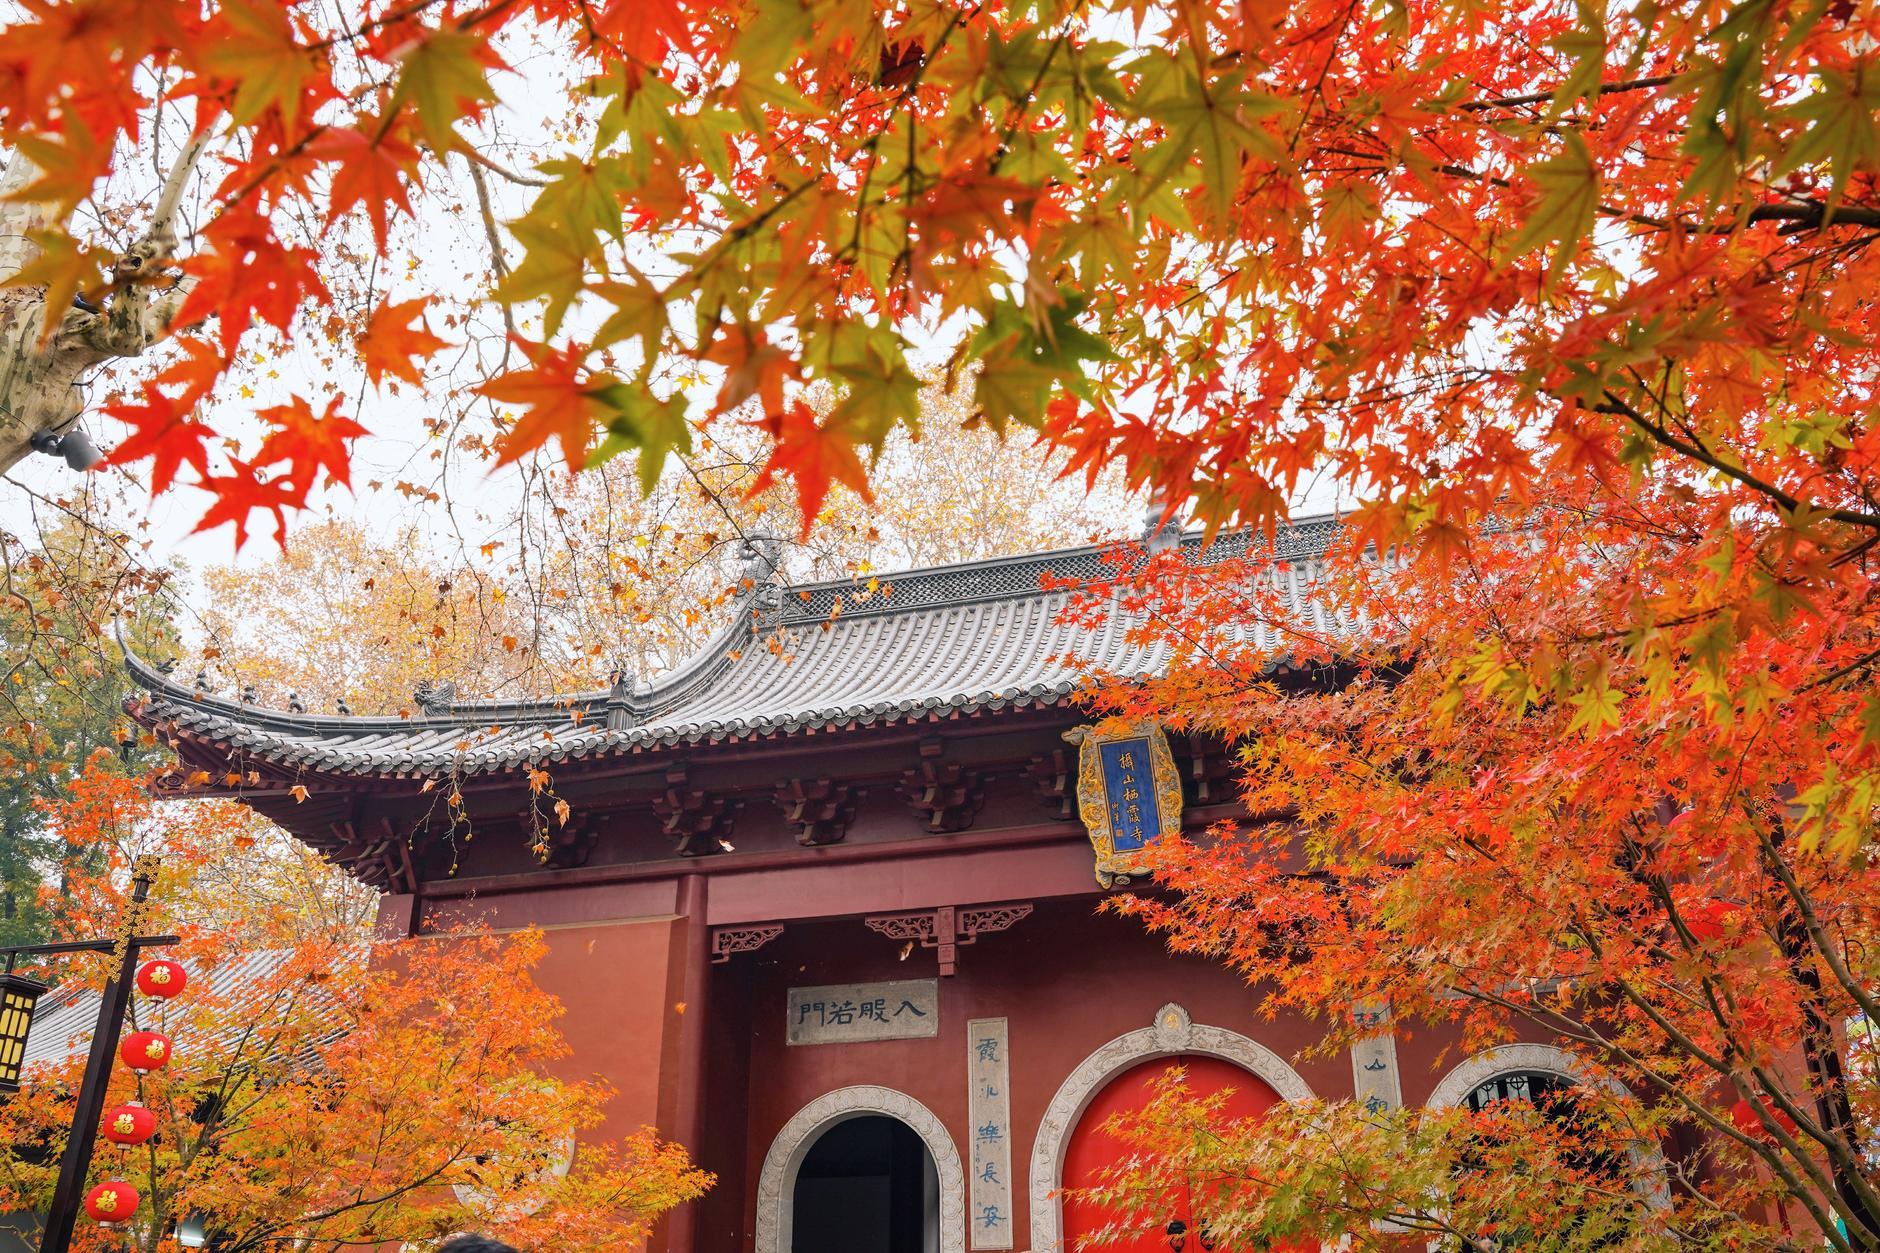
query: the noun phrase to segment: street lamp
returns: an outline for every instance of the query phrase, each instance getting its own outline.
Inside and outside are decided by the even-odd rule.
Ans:
[[[181,1248],[198,1249],[206,1247],[208,1239],[205,1217],[198,1215],[192,1215],[178,1222],[175,1231],[175,1236]]]
[[[46,984],[14,972],[9,959],[6,971],[0,975],[0,1092],[15,1092],[19,1089],[27,1039],[38,999],[48,989]]]

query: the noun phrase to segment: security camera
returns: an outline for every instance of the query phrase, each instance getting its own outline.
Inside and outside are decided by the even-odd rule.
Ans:
[[[34,450],[49,455],[62,457],[72,470],[83,472],[91,469],[103,460],[103,453],[82,429],[74,428],[62,434],[42,430],[31,437],[30,444]]]

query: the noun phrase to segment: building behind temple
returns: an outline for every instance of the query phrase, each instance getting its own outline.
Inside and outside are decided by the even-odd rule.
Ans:
[[[537,978],[566,1003],[571,1074],[600,1074],[617,1088],[608,1135],[651,1122],[719,1177],[707,1199],[674,1213],[653,1240],[670,1253],[943,1253],[1060,1248],[1102,1219],[1057,1197],[1122,1151],[1100,1128],[1178,1058],[1201,1089],[1232,1088],[1239,1112],[1311,1096],[1450,1105],[1571,1081],[1575,1067],[1552,1047],[1526,1043],[1435,1065],[1446,1040],[1375,1038],[1343,1057],[1299,1060],[1318,1030],[1302,1018],[1257,1018],[1258,991],[1214,963],[1171,955],[1136,923],[1096,911],[1135,842],[1239,814],[1221,745],[1148,727],[1074,742],[1091,717],[1072,700],[1080,658],[1115,673],[1151,671],[1161,659],[1129,641],[1118,620],[1088,632],[1058,621],[1069,594],[1045,582],[1112,574],[1100,549],[1082,548],[887,575],[872,594],[848,582],[789,586],[757,577],[733,624],[688,663],[651,684],[541,702],[455,702],[446,688],[427,689],[409,718],[266,710],[192,689],[133,659],[148,696],[136,715],[176,744],[180,771],[254,779],[238,796],[381,892],[378,929],[389,937],[426,933],[474,920],[497,928],[544,927],[550,948]],[[1319,519],[1277,537],[1275,576],[1302,596],[1335,524]],[[562,824],[528,785],[531,769],[547,771],[570,816]],[[459,790],[473,842],[439,797]],[[1172,1197],[1168,1219],[1196,1220]]]

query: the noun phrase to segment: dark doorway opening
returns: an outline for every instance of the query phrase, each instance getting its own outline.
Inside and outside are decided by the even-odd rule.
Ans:
[[[845,1120],[827,1129],[813,1142],[798,1171],[792,1196],[791,1253],[938,1253],[938,1181],[934,1163],[919,1135],[899,1120],[883,1115],[866,1115]]]

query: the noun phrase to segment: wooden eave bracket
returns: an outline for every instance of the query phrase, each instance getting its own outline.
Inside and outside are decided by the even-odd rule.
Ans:
[[[901,789],[909,804],[922,819],[926,830],[933,833],[949,833],[965,830],[971,825],[985,802],[984,774],[964,764],[942,760],[944,745],[939,737],[929,737],[920,742],[920,765],[902,774]]]
[[[973,944],[980,935],[1004,931],[1033,912],[1035,906],[1027,901],[1003,904],[967,907],[943,906],[930,911],[864,917],[865,926],[891,939],[918,943],[920,947],[936,949],[941,977],[956,974],[959,946]]]
[[[779,785],[773,795],[773,800],[795,832],[798,843],[804,846],[817,846],[837,843],[843,839],[866,792],[864,788],[824,778],[814,779],[793,779]]]
[[[678,853],[682,856],[712,855],[726,850],[736,815],[744,801],[689,786],[687,768],[683,762],[667,770],[665,791],[654,801],[653,808],[664,833],[679,842]]]

